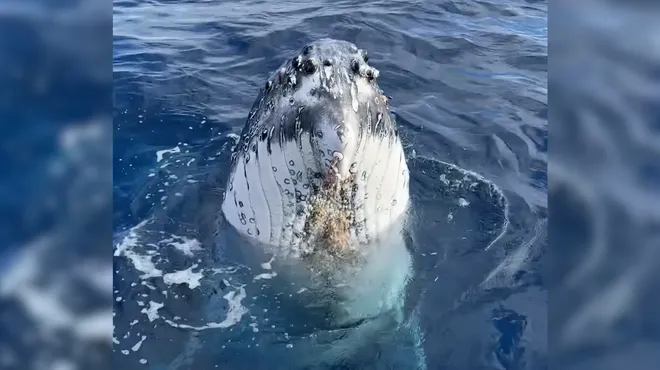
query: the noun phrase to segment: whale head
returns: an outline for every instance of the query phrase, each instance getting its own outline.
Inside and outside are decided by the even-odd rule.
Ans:
[[[223,211],[228,221],[242,233],[268,244],[279,246],[294,253],[309,252],[311,242],[328,233],[342,236],[332,243],[356,245],[367,243],[376,238],[404,213],[408,200],[408,171],[396,124],[389,112],[388,100],[378,85],[379,70],[369,65],[367,52],[346,41],[323,39],[307,45],[290,57],[269,78],[261,90],[250,112],[232,157],[231,172],[223,205]]]

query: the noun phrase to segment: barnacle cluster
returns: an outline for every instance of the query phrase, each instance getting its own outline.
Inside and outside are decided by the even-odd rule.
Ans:
[[[342,178],[337,168],[337,163],[343,158],[338,152],[334,157],[332,163],[324,175],[319,190],[312,195],[308,204],[308,215],[305,226],[305,231],[309,238],[311,247],[308,254],[319,254],[340,259],[351,258],[353,250],[350,241],[350,228],[353,223],[354,217],[351,205],[351,187],[354,181],[354,174]]]

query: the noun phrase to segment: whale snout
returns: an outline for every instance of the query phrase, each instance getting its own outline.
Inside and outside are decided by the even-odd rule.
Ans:
[[[358,160],[360,145],[366,132],[360,127],[361,123],[361,119],[353,114],[345,114],[344,110],[339,106],[335,112],[339,112],[340,114],[321,115],[312,119],[314,128],[310,137],[310,142],[313,149],[314,160],[319,166],[320,172],[325,172],[335,165],[338,172],[342,177],[348,176],[349,167],[350,163]]]
[[[301,125],[309,124],[315,159],[322,172],[328,170],[334,162],[338,162],[336,168],[342,177],[348,176],[352,165],[359,160],[359,155],[369,137],[394,135],[397,131],[388,115],[388,101],[377,84],[379,71],[368,64],[369,59],[366,51],[349,42],[329,39],[323,39],[306,45],[292,60],[292,67],[303,71],[302,75],[297,77],[298,89],[293,92],[291,100],[303,102],[308,113]],[[311,65],[318,67],[307,68]],[[314,72],[308,73],[311,68]]]

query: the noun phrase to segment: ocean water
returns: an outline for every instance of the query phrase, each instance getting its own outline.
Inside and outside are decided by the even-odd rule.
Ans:
[[[326,37],[350,41],[369,52],[370,64],[380,70],[379,85],[391,99],[392,112],[400,128],[411,170],[412,225],[410,232],[416,272],[410,300],[409,350],[393,355],[423,361],[428,369],[540,369],[546,367],[547,289],[541,276],[541,259],[547,246],[547,3],[540,1],[324,1],[288,2],[240,1],[113,1],[113,118],[114,122],[113,229],[115,243],[114,304],[114,362],[123,369],[286,369],[286,356],[305,346],[305,339],[295,329],[278,326],[276,315],[265,312],[269,306],[280,315],[279,304],[264,300],[254,281],[268,285],[273,271],[246,271],[241,265],[229,263],[227,256],[237,244],[217,221],[231,148],[261,87],[272,72],[308,42]],[[362,350],[357,354],[377,370],[385,367],[386,345]],[[404,340],[394,334],[388,345],[403,347]]]
[[[549,246],[522,242],[490,247],[499,254],[488,260],[473,247],[465,258],[450,257],[440,270],[431,259],[427,271],[448,272],[436,281],[434,297],[420,300],[428,312],[418,327],[423,328],[429,368],[462,368],[457,363],[470,363],[463,368],[538,368],[523,360],[548,341],[548,367],[563,369],[656,369],[659,362],[658,240],[660,200],[658,196],[658,94],[657,1],[618,2],[556,0],[552,5],[550,20],[550,121],[552,149],[549,164]],[[221,337],[242,326],[237,324],[221,330],[206,330],[198,343],[211,343],[211,348],[194,347],[197,330],[179,327],[171,347],[166,319],[176,310],[194,314],[196,307],[208,308],[219,316],[199,320],[199,326],[227,319],[222,304],[229,302],[220,295],[217,310],[206,302],[219,295],[188,294],[188,301],[174,300],[155,312],[154,321],[138,310],[132,322],[113,296],[112,242],[112,208],[116,209],[115,243],[142,218],[128,213],[153,214],[148,206],[112,204],[112,3],[103,0],[3,1],[0,10],[0,168],[0,369],[112,369],[112,350],[126,368],[144,368],[176,358],[204,361],[223,358]],[[545,272],[540,283],[508,284],[500,278],[502,289],[473,297],[482,299],[449,311],[444,301],[463,291],[458,282],[483,281],[482,270],[470,271],[465,262],[472,268],[478,264],[489,272],[508,271],[509,276],[539,279],[539,268]],[[441,13],[445,26],[429,28],[434,32],[456,29],[451,20],[459,20],[468,38],[491,12],[474,2],[464,5],[444,1],[445,10],[425,12],[420,19]],[[483,69],[485,56],[498,63],[526,52],[512,47],[476,56],[468,50],[470,60],[452,65],[458,69],[471,63]],[[509,230],[529,236],[514,217],[526,218],[514,193],[526,194],[520,189],[506,193],[511,206]],[[548,290],[548,336],[534,335],[544,328],[533,287]],[[169,154],[159,163],[156,148],[144,151],[143,173],[167,163]],[[496,33],[532,36],[509,29],[531,24],[524,13]],[[489,74],[473,73],[463,80],[511,87],[510,82],[491,81]],[[135,188],[144,188],[148,178],[116,175],[117,186],[135,179]],[[124,275],[131,270],[132,261],[121,257],[114,259]],[[417,118],[415,125],[444,127],[447,122]],[[491,171],[478,170],[502,189],[502,180],[492,175]],[[454,15],[478,7],[474,20]],[[216,4],[204,19],[224,17]],[[124,292],[127,303],[150,298]],[[136,330],[127,337],[121,326],[134,322]],[[161,28],[176,25],[184,14],[178,11],[177,20],[156,25]],[[447,210],[438,205],[438,218],[446,222]],[[168,244],[173,260],[184,252]],[[169,139],[157,144],[158,149],[175,147]],[[212,158],[197,145],[191,153]],[[175,246],[192,251],[194,244],[179,242]],[[113,302],[117,336],[113,344]],[[249,316],[241,315],[245,326],[253,323]],[[439,79],[446,81],[457,74],[441,74]],[[416,11],[395,17],[409,20]],[[217,361],[210,367],[233,368]],[[464,217],[455,230],[466,230]],[[511,109],[506,104],[495,107],[494,111]],[[437,234],[449,234],[436,223]],[[462,121],[449,113],[449,123]],[[164,286],[166,292],[178,288],[174,284]],[[181,172],[186,177],[192,170],[185,166]],[[135,190],[137,201],[147,195]],[[420,21],[405,29],[420,29]],[[434,157],[448,156],[440,149]],[[532,289],[529,299],[519,297]],[[503,93],[501,89],[490,96],[497,98]],[[491,124],[489,120],[478,120],[479,125]],[[503,309],[490,309],[498,301]],[[154,132],[139,139],[158,137]],[[187,195],[196,190],[186,185]],[[167,30],[151,33],[161,37]],[[178,275],[193,281],[188,273]]]

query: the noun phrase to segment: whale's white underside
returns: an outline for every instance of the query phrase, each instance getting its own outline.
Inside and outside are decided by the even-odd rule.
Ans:
[[[270,155],[267,150],[265,141],[258,141],[257,153],[250,153],[250,160],[246,161],[245,154],[239,153],[235,166],[232,170],[222,208],[226,220],[240,232],[266,244],[278,247],[289,254],[297,255],[309,248],[303,232],[308,213],[307,207],[312,189],[308,174],[318,170],[314,161],[308,133],[304,132],[298,140],[272,144]],[[366,135],[359,143],[357,150],[351,150],[351,157],[343,159],[353,164],[350,171],[354,173],[355,193],[351,206],[355,221],[361,227],[351,226],[349,232],[351,245],[359,245],[377,241],[379,237],[403,217],[409,202],[409,174],[400,138],[392,136],[383,137]]]

